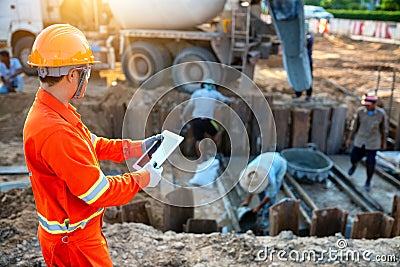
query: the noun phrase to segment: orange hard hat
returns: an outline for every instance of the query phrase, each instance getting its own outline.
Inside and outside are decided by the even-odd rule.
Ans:
[[[91,49],[87,40],[83,33],[78,29],[68,24],[54,24],[44,29],[37,37],[33,45],[31,53],[29,57],[28,64],[41,68],[44,67],[55,67],[68,66],[85,65],[99,63],[99,61],[95,61]]]

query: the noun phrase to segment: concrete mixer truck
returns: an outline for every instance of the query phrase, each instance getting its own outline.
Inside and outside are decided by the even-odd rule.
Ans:
[[[96,58],[103,62],[97,68],[104,69],[113,69],[116,61],[120,61],[124,75],[131,84],[142,84],[157,72],[174,65],[187,62],[194,62],[172,73],[175,84],[184,84],[191,81],[211,78],[218,82],[226,79],[225,71],[217,64],[207,64],[207,62],[219,62],[239,70],[252,78],[255,65],[259,58],[267,58],[270,53],[277,53],[279,41],[273,26],[260,19],[260,1],[242,0],[90,0],[2,0],[0,18],[0,46],[8,47],[21,62],[24,70],[27,74],[36,74],[35,70],[29,67],[26,62],[35,37],[44,27],[54,23],[69,23],[79,28],[85,32]],[[182,90],[191,91],[189,87],[182,86]]]

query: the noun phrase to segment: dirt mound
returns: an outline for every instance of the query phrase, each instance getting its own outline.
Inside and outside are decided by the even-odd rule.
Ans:
[[[0,95],[0,123],[3,127],[0,127],[0,141],[9,141],[16,138],[22,138],[22,131],[25,120],[29,110],[35,97],[35,95],[31,93],[15,93],[11,94],[5,95]]]
[[[35,243],[38,224],[37,216],[33,194],[31,188],[24,189],[13,189],[5,193],[0,191],[0,241],[2,248],[0,254],[0,266],[10,266],[10,264],[15,263],[20,257],[24,255],[24,251],[28,249],[28,247],[38,247],[38,245],[31,245]],[[33,257],[42,258],[39,254]]]
[[[316,266],[322,264],[326,266],[342,265],[351,266],[373,266],[379,264],[372,261],[384,256],[386,260],[385,266],[397,266],[400,249],[400,237],[389,239],[367,240],[346,240],[340,235],[324,238],[305,237],[301,238],[293,235],[292,232],[282,231],[278,237],[262,237],[256,236],[250,232],[240,235],[232,233],[195,234],[177,233],[169,231],[164,233],[150,226],[134,223],[122,223],[110,224],[104,223],[103,231],[108,241],[110,253],[114,266],[230,266],[264,266],[271,263],[275,266],[296,266],[300,263],[305,263],[309,266]],[[37,223],[31,189],[15,189],[1,195],[2,216],[6,216],[13,209],[12,215],[5,219],[0,219],[0,266],[45,266],[38,241],[36,237]],[[3,212],[5,206],[9,207]],[[19,208],[16,204],[22,204]]]

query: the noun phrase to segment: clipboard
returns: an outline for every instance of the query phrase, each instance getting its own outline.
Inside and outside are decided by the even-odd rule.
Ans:
[[[160,167],[173,152],[185,138],[181,136],[167,130],[162,131],[163,140],[156,142],[132,165],[135,170],[139,170],[143,168],[148,162],[152,162],[153,166],[156,168]]]

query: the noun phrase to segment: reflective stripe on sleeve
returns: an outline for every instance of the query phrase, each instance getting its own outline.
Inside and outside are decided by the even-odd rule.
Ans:
[[[85,193],[79,196],[77,196],[88,204],[90,204],[94,202],[99,198],[100,198],[103,193],[109,188],[109,183],[107,179],[101,170],[100,169],[100,174],[98,179],[89,190]]]
[[[97,140],[97,136],[95,134],[91,133],[91,141],[94,146],[95,146],[95,144]]]
[[[83,229],[93,218],[101,214],[104,210],[104,208],[100,208],[100,209],[89,217],[85,219],[73,224],[69,224],[69,219],[65,219],[63,224],[56,221],[49,221],[42,215],[38,213],[39,221],[39,222],[43,229],[52,234],[56,234],[69,233],[74,231],[78,229],[79,228]]]

